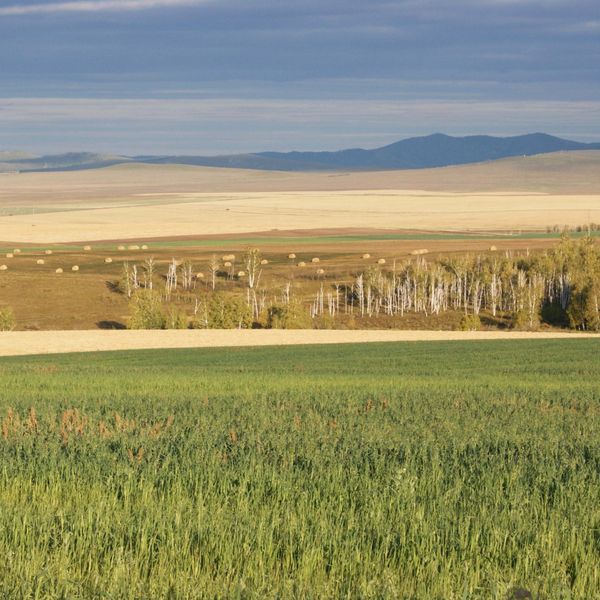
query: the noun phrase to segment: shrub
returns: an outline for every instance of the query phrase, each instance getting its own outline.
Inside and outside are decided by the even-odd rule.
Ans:
[[[10,308],[0,309],[0,331],[10,331],[14,329],[16,325],[14,315]]]
[[[482,324],[479,315],[472,314],[468,314],[463,316],[460,322],[459,327],[460,331],[477,331],[481,330]]]
[[[574,286],[570,302],[567,310],[567,314],[571,327],[583,330],[600,331],[600,313],[599,309],[600,301],[600,284],[594,282],[590,284],[581,286]]]
[[[290,303],[281,305],[272,305],[267,312],[267,327],[279,329],[311,329],[313,326],[313,321],[307,309],[299,302],[295,301],[291,301]]]
[[[165,329],[184,329],[188,328],[188,318],[185,312],[180,309],[176,307],[170,307],[166,313],[165,324]]]
[[[131,316],[128,326],[129,329],[165,329],[167,325],[167,318],[164,311],[160,295],[152,290],[143,289],[138,291],[134,294],[130,303]]]
[[[243,329],[251,328],[253,324],[252,311],[244,299],[237,297],[218,293],[213,295],[207,303],[203,318],[195,320],[192,325],[193,328],[230,329],[238,328]]]

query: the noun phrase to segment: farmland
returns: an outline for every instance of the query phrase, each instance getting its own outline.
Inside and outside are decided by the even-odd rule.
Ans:
[[[2,436],[0,440],[0,594],[6,598],[277,598],[506,598],[511,589],[529,590],[534,597],[586,599],[600,594],[598,530],[600,498],[599,465],[600,374],[597,339],[507,342],[440,342],[313,347],[156,351],[0,359]]]

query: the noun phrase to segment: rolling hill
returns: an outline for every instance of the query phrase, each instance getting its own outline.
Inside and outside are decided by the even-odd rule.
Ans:
[[[421,169],[492,161],[508,157],[527,156],[565,151],[600,150],[600,143],[587,144],[538,133],[509,137],[477,136],[455,137],[437,133],[429,136],[409,138],[383,147],[372,149],[349,149],[332,152],[268,152],[215,156],[170,155],[166,156],[144,155],[131,157],[88,153],[73,153],[36,157],[6,158],[0,161],[0,171],[59,171],[98,168],[135,161],[152,164],[177,164],[226,168],[278,171],[352,171]]]

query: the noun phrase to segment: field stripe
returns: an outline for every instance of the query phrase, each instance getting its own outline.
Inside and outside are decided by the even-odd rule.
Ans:
[[[577,339],[593,337],[600,339],[599,334],[559,332],[520,332],[486,331],[480,332],[401,330],[213,330],[118,331],[78,330],[74,331],[24,331],[0,333],[0,356],[9,356],[122,350],[259,346],[318,344],[368,343],[373,342],[501,340],[544,339]]]

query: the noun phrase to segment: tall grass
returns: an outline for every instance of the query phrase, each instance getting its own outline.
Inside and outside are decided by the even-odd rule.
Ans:
[[[386,344],[321,347],[160,351],[0,359],[0,596],[4,598],[505,598],[516,586],[531,591],[534,598],[599,598],[600,594],[600,365],[597,340]]]

